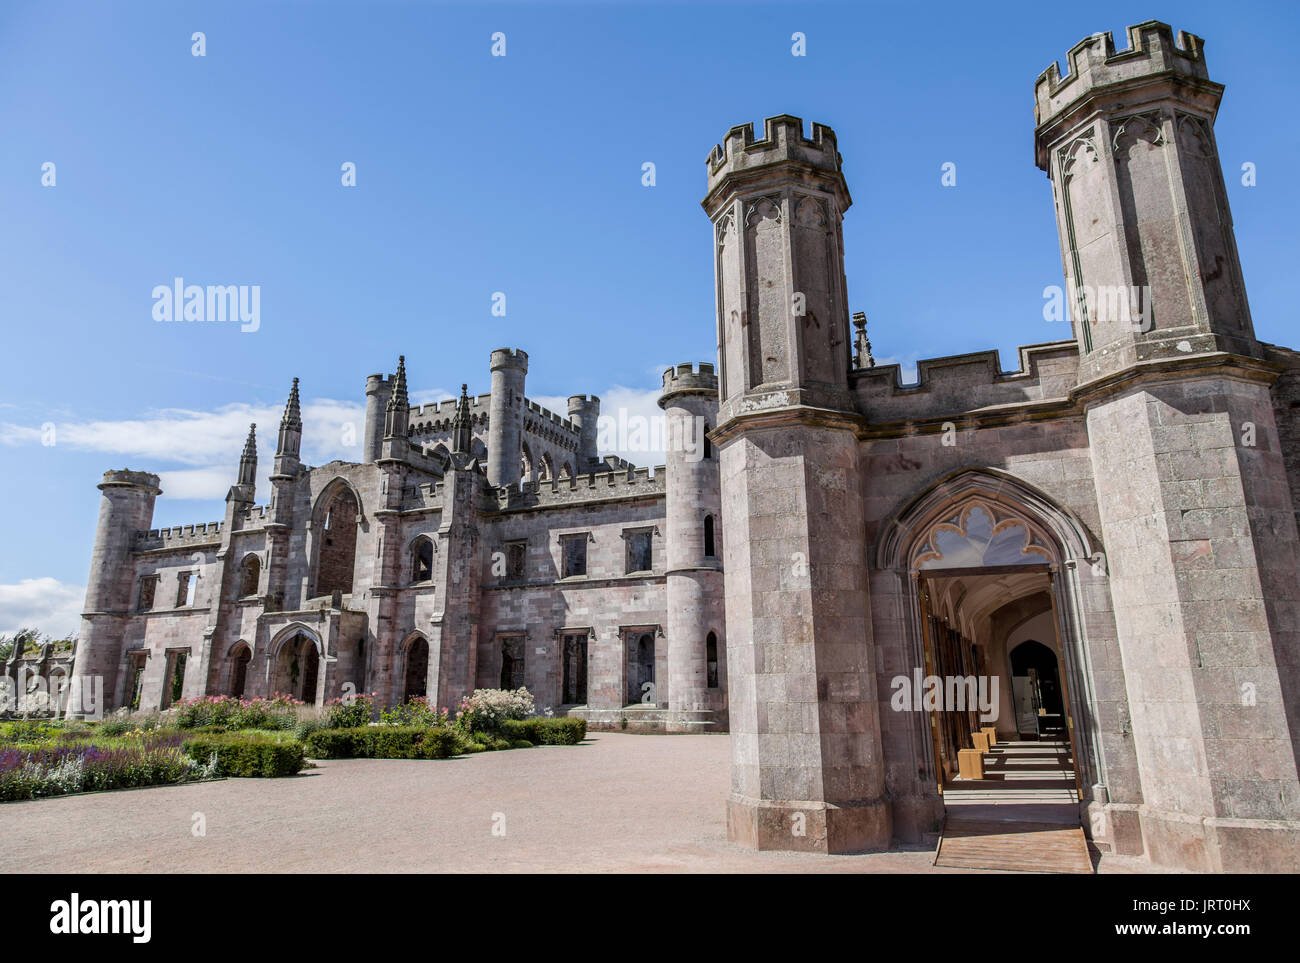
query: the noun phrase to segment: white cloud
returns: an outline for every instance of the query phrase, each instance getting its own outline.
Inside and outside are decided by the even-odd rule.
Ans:
[[[23,628],[32,628],[56,638],[74,636],[80,626],[80,615],[85,595],[85,587],[63,583],[51,577],[20,580],[17,584],[0,584],[0,633],[11,634]]]
[[[273,459],[283,407],[231,404],[212,411],[161,408],[141,418],[116,421],[65,421],[54,424],[53,446],[96,452],[138,460],[132,467],[160,472],[165,499],[222,499],[236,478],[237,462],[251,423],[258,424],[259,492],[269,492],[267,479]],[[315,398],[302,404],[303,434],[301,456],[307,464],[321,464],[334,460],[359,461],[364,434],[364,406],[355,402]],[[41,444],[45,436],[41,428],[0,422],[0,445]],[[185,466],[177,469],[166,469],[167,464]]]

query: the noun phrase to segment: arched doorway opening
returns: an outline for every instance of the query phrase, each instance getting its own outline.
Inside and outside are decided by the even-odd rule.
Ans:
[[[247,644],[240,642],[233,649],[230,656],[230,680],[229,693],[233,698],[240,699],[244,698],[247,686],[248,668],[251,661],[251,651]]]
[[[329,596],[335,593],[350,594],[353,588],[357,535],[357,523],[361,511],[356,496],[348,485],[340,483],[329,493],[322,497],[315,514],[319,545],[317,560],[315,597]]]
[[[287,694],[309,705],[317,704],[320,689],[319,678],[321,666],[319,646],[315,638],[303,631],[298,631],[280,645],[275,661],[273,692]]]
[[[1010,652],[1011,680],[1017,733],[1020,739],[1059,738],[1065,735],[1065,706],[1061,687],[1057,656],[1051,648],[1033,639],[1018,643]]]
[[[403,692],[403,704],[414,698],[422,698],[426,697],[429,668],[429,647],[427,641],[421,636],[416,635],[407,643],[405,660]]]

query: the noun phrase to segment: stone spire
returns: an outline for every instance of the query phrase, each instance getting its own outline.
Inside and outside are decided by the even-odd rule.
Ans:
[[[240,458],[237,485],[255,486],[255,481],[257,461],[257,453],[255,431],[257,427],[252,423]]]
[[[452,424],[453,434],[453,452],[459,454],[469,454],[471,442],[471,421],[466,384],[462,384],[462,390]]]
[[[875,366],[871,345],[866,332],[867,319],[865,313],[857,312],[852,315],[852,319],[855,330],[854,349],[854,369],[870,368]]]
[[[392,392],[386,407],[385,430],[385,438],[405,438],[408,432],[409,418],[409,401],[403,355],[399,357],[399,364],[394,378]]]
[[[295,377],[292,383],[291,391],[281,420],[276,450],[277,458],[285,456],[295,459],[299,458],[302,429],[299,394],[299,379]]]

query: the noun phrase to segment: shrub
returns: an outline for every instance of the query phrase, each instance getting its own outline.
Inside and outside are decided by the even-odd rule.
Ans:
[[[447,709],[432,707],[424,697],[414,697],[404,704],[384,710],[380,716],[380,721],[386,725],[425,727],[447,725],[449,714]]]
[[[533,697],[525,687],[512,691],[497,689],[477,689],[462,701],[456,722],[467,731],[496,733],[500,731],[505,721],[527,719],[535,710]]]
[[[525,740],[537,745],[575,745],[581,743],[586,735],[586,720],[563,717],[552,718],[540,717],[521,720],[510,720],[503,723],[502,730],[506,738],[513,740]]]
[[[324,722],[324,727],[339,729],[346,728],[354,728],[368,725],[374,717],[375,703],[375,696],[373,694],[351,696],[346,698],[332,700],[326,704],[326,716]]]
[[[348,729],[323,729],[313,733],[307,739],[306,752],[309,757],[322,759],[343,758],[442,759],[455,755],[460,747],[454,731],[446,727],[365,726]]]
[[[217,775],[244,777],[277,777],[294,775],[304,767],[304,746],[296,740],[269,735],[236,732],[232,733],[205,733],[188,735],[182,745],[186,753],[201,764],[215,762],[213,773]]]
[[[524,749],[533,748],[534,744],[530,741],[523,739],[518,739],[510,742],[510,749]]]

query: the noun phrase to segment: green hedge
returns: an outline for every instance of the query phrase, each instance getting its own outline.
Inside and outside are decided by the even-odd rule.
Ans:
[[[311,733],[306,740],[306,753],[309,757],[323,759],[357,758],[436,759],[449,758],[458,754],[459,746],[455,731],[447,727],[419,727],[367,726],[347,729],[324,729]]]
[[[552,718],[537,717],[524,720],[505,720],[502,724],[502,730],[506,738],[511,741],[526,741],[536,745],[575,745],[581,743],[586,735],[586,720],[563,717]]]
[[[188,735],[182,745],[184,751],[202,765],[207,765],[214,753],[217,759],[217,775],[241,777],[277,777],[295,775],[305,766],[304,746],[295,740],[245,733],[225,733],[213,732]]]

